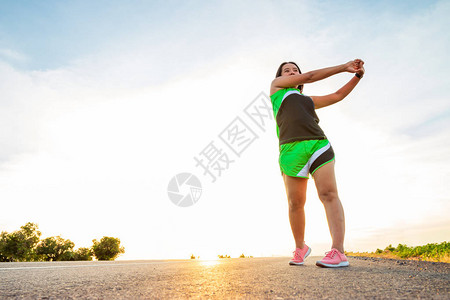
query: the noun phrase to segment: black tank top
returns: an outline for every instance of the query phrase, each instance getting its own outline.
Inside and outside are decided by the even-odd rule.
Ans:
[[[287,93],[282,93],[283,97],[281,100],[280,106],[276,114],[277,127],[279,128],[279,145],[297,141],[327,139],[323,131],[318,124],[320,122],[315,110],[314,104],[311,97],[303,95],[297,90],[291,91]]]

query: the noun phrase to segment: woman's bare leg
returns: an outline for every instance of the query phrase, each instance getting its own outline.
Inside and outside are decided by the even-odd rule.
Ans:
[[[284,181],[287,195],[289,207],[289,219],[292,231],[297,248],[304,248],[305,221],[305,214],[304,207],[306,200],[306,192],[308,179],[302,178],[293,177],[283,174]]]
[[[325,208],[327,220],[332,239],[332,247],[344,254],[345,219],[343,208],[340,200],[338,194],[336,181],[334,168],[335,162],[333,161],[321,167],[315,172],[313,176],[319,197]]]

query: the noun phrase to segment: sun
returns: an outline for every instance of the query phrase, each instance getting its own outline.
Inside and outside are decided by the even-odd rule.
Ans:
[[[218,255],[211,253],[206,253],[204,254],[199,256],[199,259],[203,261],[212,261],[219,260]]]
[[[203,253],[200,253],[200,254],[197,260],[198,261],[200,265],[207,267],[208,266],[213,266],[219,264],[220,262],[218,255],[215,254],[211,252],[207,252]]]

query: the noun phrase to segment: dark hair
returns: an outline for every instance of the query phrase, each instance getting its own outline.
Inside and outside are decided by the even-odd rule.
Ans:
[[[301,70],[300,69],[296,63],[294,62],[283,62],[279,67],[276,74],[276,78],[281,76],[282,73],[282,69],[284,65],[289,64],[294,64],[297,68],[298,69],[300,74],[302,74]],[[300,90],[301,93],[303,89],[303,85],[300,85],[296,87]]]

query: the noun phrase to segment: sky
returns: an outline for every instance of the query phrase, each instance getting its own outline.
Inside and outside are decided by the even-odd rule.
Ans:
[[[109,236],[119,237],[126,252],[120,259],[152,259],[189,258],[191,254],[211,259],[219,255],[290,256],[295,246],[289,224],[287,200],[278,165],[278,142],[273,118],[270,114],[269,88],[280,62],[296,61],[303,72],[341,64],[356,58],[365,60],[366,74],[352,93],[340,103],[318,110],[321,125],[336,152],[336,172],[339,194],[346,212],[346,251],[371,251],[400,243],[412,246],[448,241],[450,236],[450,201],[448,182],[450,175],[450,133],[449,26],[450,2],[446,1],[147,1],[111,1],[0,1],[0,231],[15,231],[27,222],[37,222],[43,237],[59,235],[73,241],[76,247],[89,247],[94,239]],[[324,210],[311,179],[308,185],[305,241],[317,256],[330,249],[331,243]],[[184,208],[174,203],[168,189],[187,172],[201,184],[193,204]],[[353,74],[341,73],[322,81],[305,85],[304,94],[323,95],[334,92],[352,78]],[[214,154],[221,173],[211,163],[208,174],[197,161],[205,162]],[[178,195],[191,195],[190,185],[181,185]],[[256,106],[261,110],[259,117],[251,113]]]

